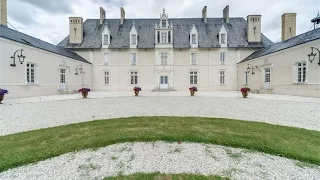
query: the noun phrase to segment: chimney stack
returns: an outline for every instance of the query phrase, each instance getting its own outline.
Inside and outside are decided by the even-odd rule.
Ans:
[[[261,42],[261,15],[250,15],[248,16],[247,17],[247,39],[249,43],[252,42]]]
[[[105,10],[101,7],[100,8],[100,25],[103,24],[104,20],[105,20],[106,14]]]
[[[70,17],[69,20],[69,43],[72,44],[81,44],[83,40],[83,18],[79,17]]]
[[[7,0],[0,0],[0,25],[8,26],[7,25]]]
[[[224,8],[223,12],[223,16],[224,22],[229,23],[229,5],[228,5]]]
[[[124,22],[125,18],[125,11],[123,7],[120,8],[121,24],[125,23]]]
[[[296,13],[286,13],[282,15],[282,41],[284,41],[291,38],[296,36]]]
[[[204,6],[204,7],[202,11],[202,16],[204,23],[207,23],[207,6]]]

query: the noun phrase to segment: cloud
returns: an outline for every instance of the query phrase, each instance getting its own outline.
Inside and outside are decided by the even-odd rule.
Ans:
[[[68,35],[68,17],[73,16],[79,16],[85,19],[99,19],[99,7],[103,7],[106,11],[106,18],[120,18],[120,7],[124,6],[126,13],[126,18],[158,18],[164,7],[170,18],[190,17],[195,18],[200,18],[203,6],[208,6],[208,17],[212,18],[217,17],[222,17],[222,13],[223,9],[226,5],[230,5],[230,17],[242,17],[246,19],[247,15],[252,14],[262,14],[262,32],[270,39],[275,42],[279,40],[281,36],[281,14],[289,12],[293,12],[297,13],[297,34],[303,33],[309,30],[311,26],[310,20],[316,16],[320,6],[320,1],[316,0],[308,0],[308,3],[300,0],[261,0],[257,1],[247,0],[226,0],[222,1],[202,0],[110,0],[16,0],[12,1],[8,1],[9,22],[20,31],[50,42],[56,44]]]

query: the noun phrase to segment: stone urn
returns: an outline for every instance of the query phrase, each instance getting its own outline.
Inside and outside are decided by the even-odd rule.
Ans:
[[[191,96],[194,96],[196,94],[194,93],[198,91],[197,87],[193,87],[189,88],[189,89]]]
[[[140,87],[137,87],[133,88],[135,95],[135,96],[139,96],[139,93],[142,89]]]
[[[83,98],[87,98],[88,94],[88,92],[82,92],[82,94]]]

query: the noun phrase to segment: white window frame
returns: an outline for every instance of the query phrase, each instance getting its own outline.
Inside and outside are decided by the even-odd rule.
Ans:
[[[220,70],[219,73],[219,84],[222,85],[226,85],[226,70]]]
[[[264,68],[264,83],[270,83],[271,81],[271,67],[268,67]],[[267,68],[269,71],[270,72],[267,72]]]
[[[303,60],[301,61],[296,61],[294,67],[294,77],[295,83],[300,84],[304,84],[308,82],[308,65],[307,61]],[[299,69],[301,69],[302,70],[301,75],[301,79],[299,82]],[[305,68],[305,74],[303,74],[303,68]],[[305,76],[304,82],[303,80],[303,76]],[[299,64],[302,64],[300,67],[299,68]],[[305,65],[302,65],[304,64],[305,62]]]
[[[219,43],[221,47],[227,47],[228,41],[228,35],[226,30],[223,24],[222,26],[219,33]],[[222,37],[223,35],[224,37],[224,38]]]
[[[109,53],[103,53],[103,65],[109,65]]]
[[[110,44],[111,44],[111,36],[110,31],[108,27],[105,27],[105,28],[102,34],[102,43],[101,41],[102,45],[102,48],[104,48],[108,49]],[[107,41],[104,39],[107,38]],[[106,41],[107,43],[107,44],[105,43]]]
[[[59,71],[60,76],[58,77],[60,77],[59,82],[60,80],[60,84],[66,84],[67,82],[67,69],[65,68],[60,68]],[[65,76],[64,77],[64,78],[61,77]],[[64,80],[64,82],[61,81]],[[62,72],[63,71],[65,72]]]
[[[190,64],[193,65],[198,65],[198,53],[196,52],[190,52]],[[193,59],[195,56],[195,60]]]
[[[191,34],[191,44],[197,44],[197,34]]]
[[[220,51],[219,53],[219,57],[220,65],[226,65],[227,63],[227,52],[223,51]],[[223,56],[223,61],[222,62],[222,58]],[[225,55],[222,56],[223,53]]]
[[[131,45],[137,45],[137,34],[131,34]]]
[[[135,71],[131,71],[129,72],[130,78],[129,80],[131,85],[138,85],[139,81],[139,72],[134,70]]]
[[[26,62],[25,69],[25,80],[26,84],[31,85],[37,85],[39,83],[38,78],[39,78],[38,71],[39,73],[38,67],[38,63],[32,62]],[[34,82],[30,82],[29,81],[31,81],[31,69],[35,70],[34,71]],[[28,63],[30,66],[33,65],[35,66],[33,68],[29,67],[28,68]],[[29,80],[28,82],[28,77],[29,75]],[[29,68],[29,72],[28,70]]]
[[[138,63],[138,53],[130,53],[130,64],[133,65],[137,65]],[[133,57],[135,57],[135,61],[132,60],[134,60]]]
[[[110,85],[110,71],[103,71],[103,79],[104,85]]]
[[[161,20],[161,24],[162,28],[167,28],[167,21],[165,20]]]
[[[166,32],[161,32],[161,38],[160,36],[161,43],[165,44],[166,42],[167,44],[168,33]]]
[[[104,34],[103,37],[103,45],[108,46],[109,44],[109,35],[108,34]]]
[[[226,33],[221,33],[220,37],[221,39],[221,44],[224,45],[226,44]]]
[[[167,52],[163,52],[161,53],[160,54],[160,64],[163,65],[168,65],[168,53]]]
[[[198,83],[199,77],[198,79],[199,75],[199,72],[194,70],[193,70],[189,72],[189,84],[192,85],[198,85]]]

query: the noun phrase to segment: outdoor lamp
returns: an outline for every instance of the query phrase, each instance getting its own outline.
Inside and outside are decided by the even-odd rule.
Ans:
[[[313,52],[314,49],[318,51],[319,55],[320,54],[320,50],[314,47],[311,47],[311,50],[312,52],[309,54],[308,55],[310,63],[312,63],[314,61],[317,54],[318,53],[315,53]],[[320,55],[319,58],[319,63],[318,63],[320,66]]]
[[[13,64],[9,64],[11,65],[9,66],[16,67],[16,65],[15,60],[17,52],[21,51],[20,52],[21,54],[19,55],[17,55],[17,56],[21,65],[22,63],[23,65],[24,59],[27,57],[22,54],[22,52],[23,54],[23,49],[20,49],[22,50],[17,50],[12,57],[11,55],[12,60],[13,58]]]
[[[252,74],[254,75],[255,74],[254,69],[256,69],[252,66],[254,65],[248,64],[247,73],[248,75],[250,72],[250,71],[252,68]],[[250,69],[250,65],[251,67]]]

